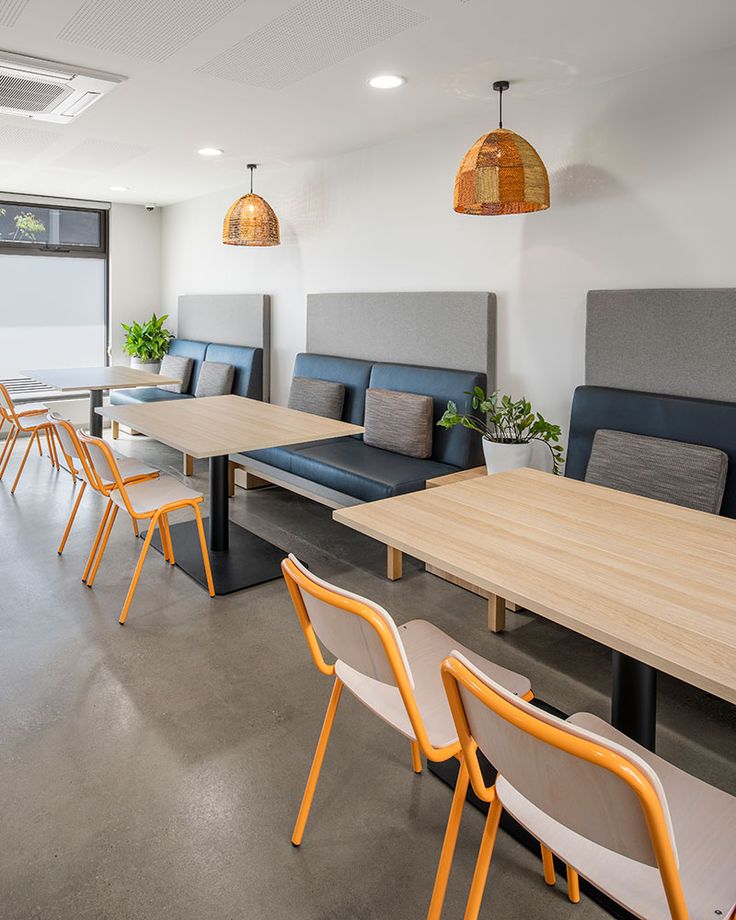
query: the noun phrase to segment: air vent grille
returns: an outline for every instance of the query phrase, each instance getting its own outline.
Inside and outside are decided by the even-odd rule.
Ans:
[[[0,70],[0,107],[22,111],[28,113],[41,113],[73,92],[67,86],[19,77]]]
[[[30,0],[0,0],[0,26],[9,27],[13,27],[16,23],[21,14]]]

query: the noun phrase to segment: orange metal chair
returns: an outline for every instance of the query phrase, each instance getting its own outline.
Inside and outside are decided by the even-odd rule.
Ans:
[[[107,498],[115,485],[111,482],[102,482],[98,480],[86,449],[80,441],[76,430],[71,423],[56,412],[49,412],[47,418],[54,432],[75,484],[79,478],[82,484],[71,512],[57,552],[60,556],[64,549],[82,499],[88,486]],[[135,482],[159,477],[160,473],[157,469],[134,459],[122,456],[113,451],[124,484],[129,485]],[[132,519],[134,535],[138,537],[138,527],[136,519]]]
[[[291,554],[282,564],[282,571],[315,665],[322,674],[334,678],[331,696],[292,836],[294,847],[301,844],[342,690],[345,685],[355,697],[410,741],[413,770],[421,773],[421,753],[430,761],[440,762],[461,756],[460,746],[441,682],[440,663],[452,649],[460,647],[450,636],[426,621],[415,620],[398,627],[388,612],[376,603],[327,583],[311,573]],[[433,920],[440,916],[468,786],[468,774],[461,764],[428,917]],[[529,679],[484,659],[467,648],[465,654],[515,693],[526,698],[532,698]],[[337,659],[332,665],[325,662],[320,643]]]
[[[578,872],[609,897],[642,920],[694,920],[729,917],[736,909],[736,876],[732,845],[736,816],[736,798],[681,771],[591,714],[579,713],[565,721],[548,714],[514,696],[457,651],[442,663],[442,678],[475,795],[490,805],[464,919],[478,918],[501,813],[504,809],[550,850],[575,869],[567,870],[571,900],[579,900]],[[494,788],[487,787],[480,772],[477,750],[483,751],[499,770]]]
[[[0,454],[0,480],[2,479],[19,437],[23,434],[29,434],[27,446],[11,490],[11,494],[15,493],[33,444],[37,443],[39,455],[42,455],[40,435],[45,433],[50,460],[53,466],[58,472],[59,464],[53,433],[45,417],[49,408],[42,404],[30,404],[18,411],[5,385],[0,382],[0,411],[2,415],[2,424],[9,423],[9,431]]]
[[[155,529],[159,528],[165,559],[172,565],[176,564],[168,519],[168,513],[188,507],[194,511],[208,588],[211,597],[215,595],[209,558],[199,506],[204,497],[168,475],[125,484],[112,449],[102,440],[80,432],[80,441],[85,447],[91,463],[91,471],[96,479],[96,488],[108,496],[108,500],[83,577],[88,587],[92,587],[119,510],[123,507],[134,521],[148,521],[149,525],[126,599],[119,620],[120,624],[124,624]]]

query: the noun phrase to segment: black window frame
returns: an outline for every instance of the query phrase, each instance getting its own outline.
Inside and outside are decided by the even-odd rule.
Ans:
[[[38,242],[19,242],[0,240],[0,253],[11,254],[21,254],[39,256],[45,255],[96,258],[108,259],[108,242],[109,238],[108,217],[109,212],[107,208],[76,206],[42,202],[31,200],[6,200],[0,197],[0,207],[41,208],[51,210],[95,213],[99,215],[100,225],[100,244],[96,246],[76,246]]]

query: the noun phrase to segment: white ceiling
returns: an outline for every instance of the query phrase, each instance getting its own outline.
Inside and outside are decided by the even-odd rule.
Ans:
[[[128,79],[70,125],[47,124],[0,115],[0,190],[164,205],[236,183],[249,160],[276,167],[362,147],[426,125],[488,108],[490,80],[509,77],[518,93],[539,94],[609,78],[736,43],[736,3],[732,0],[617,0],[354,0],[0,0],[0,45],[1,49],[125,75]],[[366,79],[382,71],[403,74],[409,82],[398,91],[384,92],[368,89]],[[202,145],[224,148],[226,156],[207,161],[195,153]],[[127,193],[110,192],[110,185],[131,186]]]

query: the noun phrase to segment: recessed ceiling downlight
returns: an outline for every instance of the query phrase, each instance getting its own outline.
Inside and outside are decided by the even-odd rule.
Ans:
[[[375,76],[368,81],[370,86],[377,89],[394,89],[399,87],[406,83],[406,78],[398,75],[385,74]]]
[[[204,147],[197,150],[198,154],[205,157],[217,157],[223,154],[224,152],[222,149],[213,147]]]

